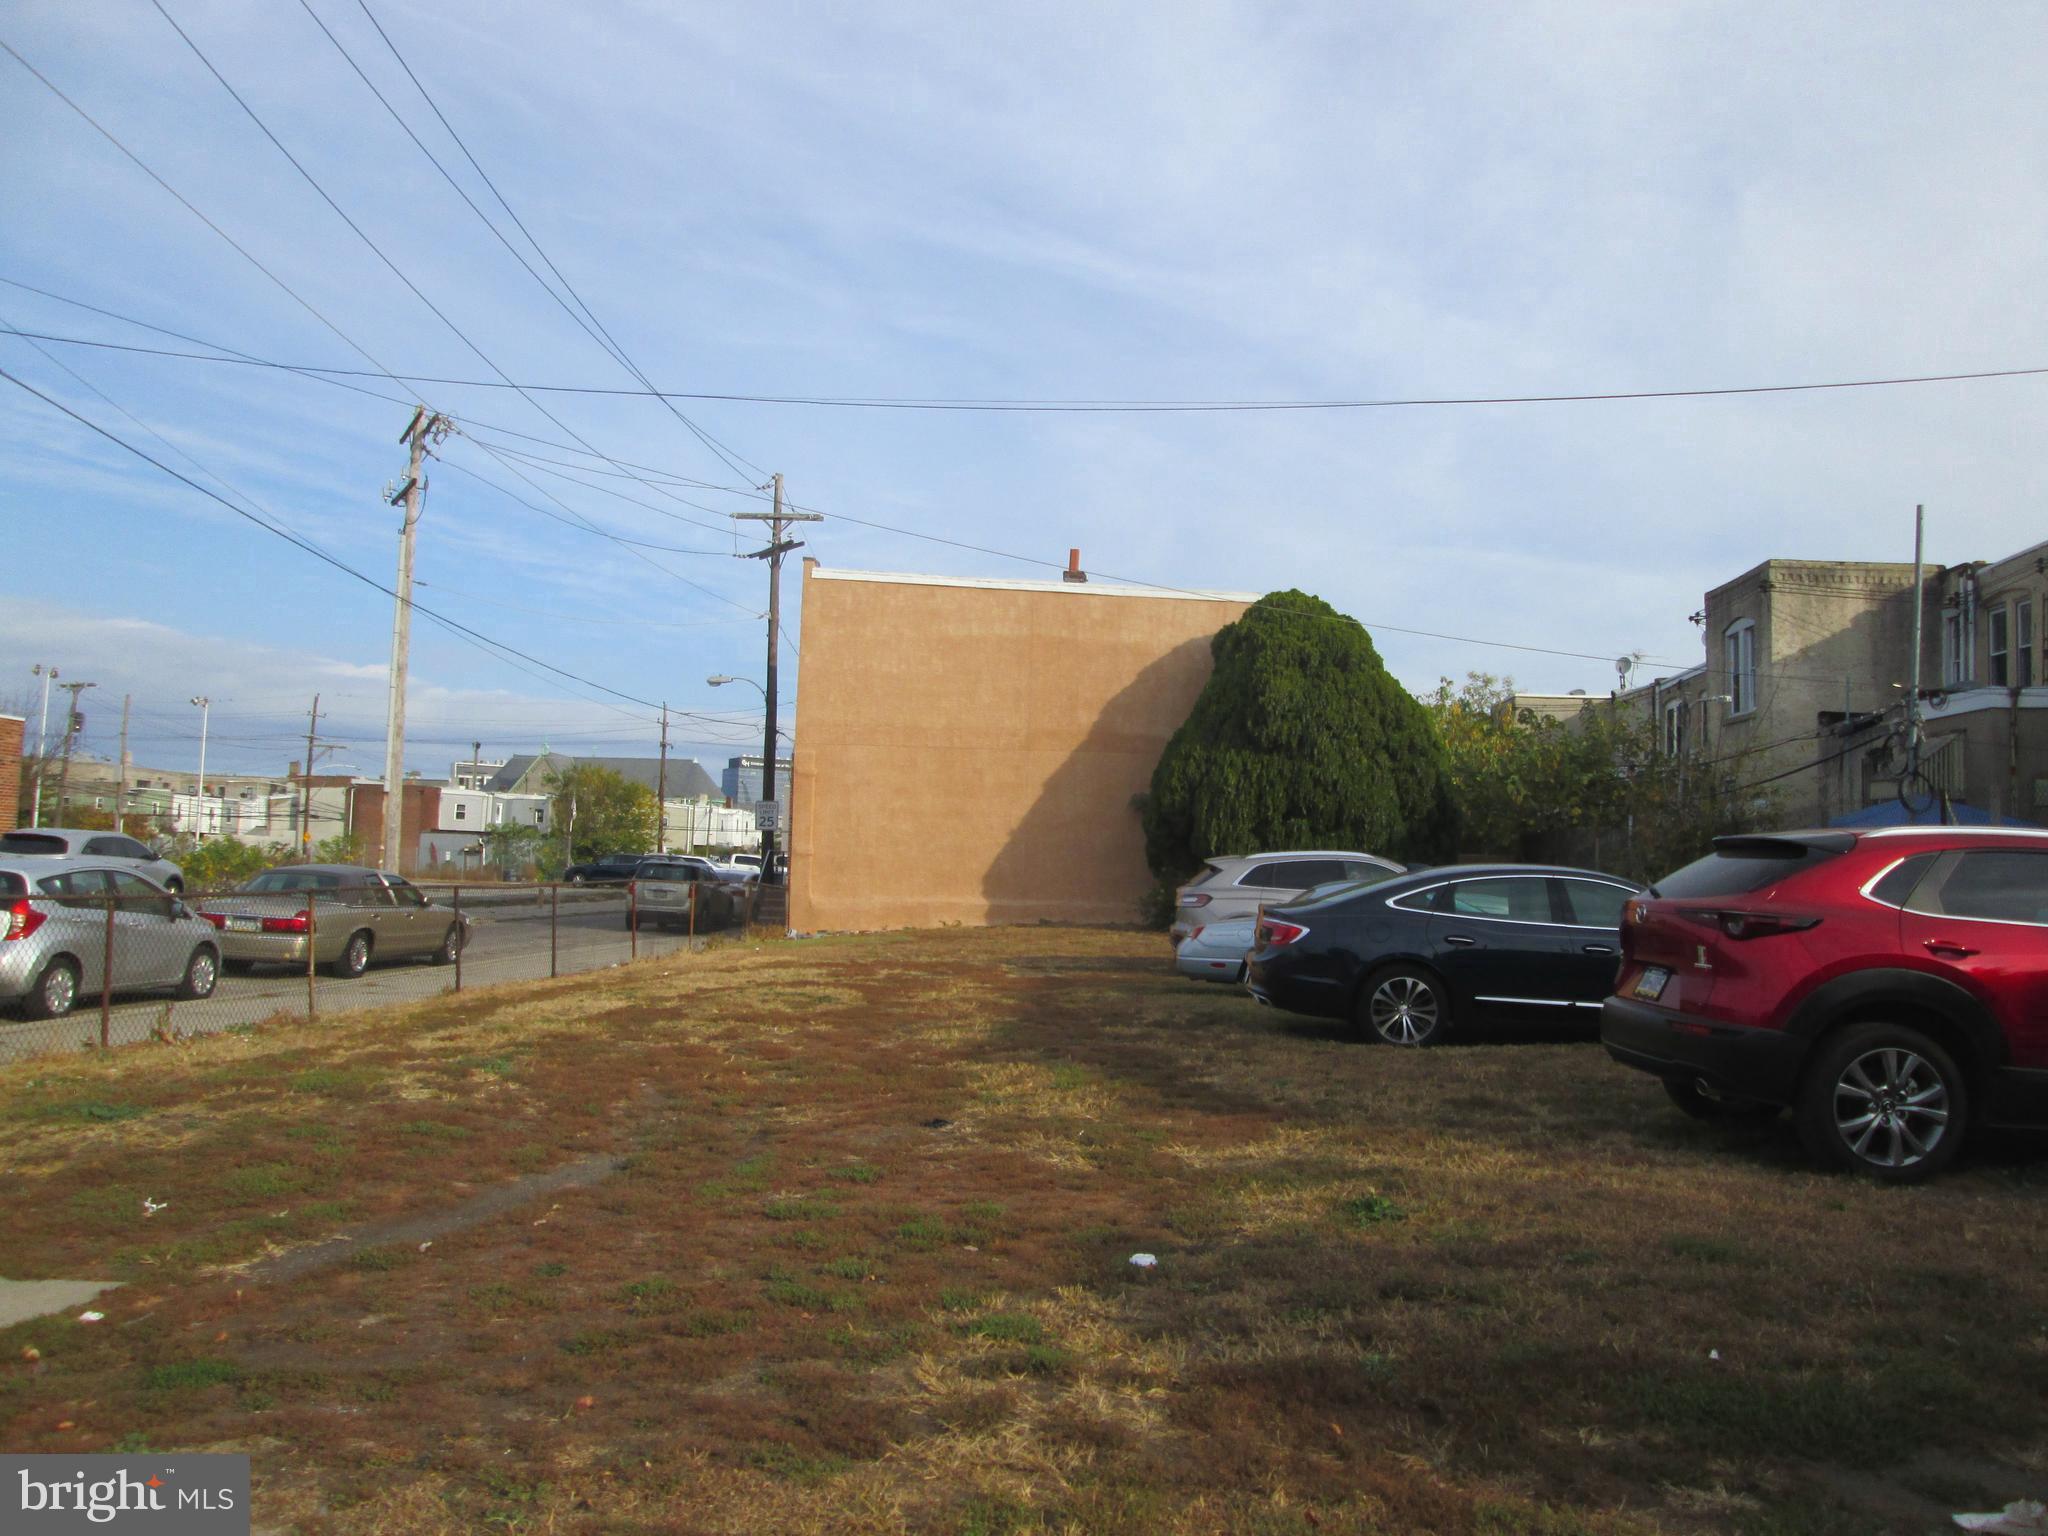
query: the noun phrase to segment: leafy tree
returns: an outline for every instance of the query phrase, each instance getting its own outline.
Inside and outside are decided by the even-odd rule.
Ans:
[[[579,861],[611,852],[629,852],[651,849],[657,836],[658,808],[653,792],[600,765],[584,763],[575,765],[553,777],[550,819],[554,825],[571,828],[572,857]]]
[[[1169,742],[1140,801],[1150,867],[1165,882],[1184,876],[1214,853],[1341,846],[1399,857],[1441,857],[1454,839],[1455,820],[1445,748],[1425,708],[1387,673],[1365,629],[1313,596],[1291,590],[1269,594],[1211,640],[1214,672],[1186,722]]]
[[[499,870],[502,876],[507,879],[526,874],[536,866],[544,850],[544,834],[538,827],[508,822],[493,827],[484,835],[488,862]]]
[[[366,866],[374,862],[366,840],[360,833],[350,831],[337,833],[322,840],[314,846],[310,862],[315,863]]]
[[[290,859],[290,849],[280,844],[260,846],[218,836],[202,843],[186,832],[168,840],[163,849],[164,856],[179,864],[189,891],[218,891],[233,888],[262,870]]]
[[[1473,672],[1461,687],[1444,678],[1428,706],[1445,744],[1464,834],[1463,852],[1515,860],[1579,862],[1650,881],[1708,851],[1713,836],[1765,821],[1769,807],[1741,788],[1742,760],[1711,762],[1663,755],[1652,722],[1597,699],[1569,722],[1513,710],[1513,681]]]

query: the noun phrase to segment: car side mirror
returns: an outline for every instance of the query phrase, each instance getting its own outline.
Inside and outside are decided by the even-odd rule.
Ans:
[[[171,912],[174,919],[185,919],[194,916],[192,909],[184,902],[174,898],[171,903]]]

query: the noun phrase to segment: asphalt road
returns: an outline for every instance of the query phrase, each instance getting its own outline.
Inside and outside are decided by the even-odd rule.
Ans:
[[[216,1032],[285,1012],[305,1014],[309,997],[305,974],[265,968],[249,976],[222,975],[212,998],[173,1004],[168,993],[116,994],[109,1015],[108,1043],[124,1044],[147,1040],[163,1021],[188,1035]],[[474,929],[460,967],[463,988],[546,977],[551,974],[551,914],[548,905],[471,905],[464,901]],[[554,975],[590,971],[626,962],[636,950],[627,931],[625,896],[564,894],[552,939]],[[412,960],[373,965],[364,976],[349,981],[320,975],[313,982],[313,1003],[318,1016],[429,997],[456,986],[457,969]],[[97,1044],[101,1035],[99,998],[81,998],[73,1012],[57,1020],[26,1022],[13,1013],[0,1013],[0,1061]],[[636,940],[638,955],[667,953],[690,944],[687,935],[661,932],[643,925]]]

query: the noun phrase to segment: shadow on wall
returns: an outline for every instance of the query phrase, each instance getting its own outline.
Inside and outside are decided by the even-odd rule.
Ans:
[[[1190,639],[1147,665],[1107,703],[1077,746],[1035,754],[1027,747],[1021,758],[1043,757],[1044,785],[986,872],[982,886],[990,924],[1038,922],[1137,924],[1141,900],[1154,879],[1145,861],[1143,829],[1132,797],[1146,790],[1166,744],[1184,723],[1211,671],[1209,636]],[[1027,722],[1027,740],[1036,733]]]

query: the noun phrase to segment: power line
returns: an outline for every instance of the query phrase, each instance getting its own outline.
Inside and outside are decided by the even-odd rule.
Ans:
[[[935,412],[1075,414],[1161,414],[1344,411],[1403,408],[1437,408],[1646,401],[1841,391],[2048,376],[2048,366],[1778,384],[1509,395],[1505,394],[1249,401],[996,401],[815,396],[669,390],[515,381],[503,375],[497,380],[414,374],[395,375],[408,381],[442,386],[515,391],[521,393],[744,403],[798,407]],[[164,351],[161,355],[218,363],[231,362],[342,378],[371,376],[368,370]],[[95,346],[71,337],[43,337],[48,340]]]
[[[365,0],[358,0],[358,5],[425,102],[482,180],[521,233],[580,308],[591,324],[583,328],[632,376],[649,389],[653,389],[651,381],[615,340],[552,259],[517,214],[496,184],[483,169],[480,163],[435,101],[386,30],[370,10]],[[740,455],[726,447],[668,401],[664,400],[664,404],[691,433],[708,448],[730,469],[736,474],[742,474],[739,464],[734,463],[735,456],[758,473],[766,473]],[[453,178],[430,153],[428,157],[451,185],[456,185]],[[464,193],[464,200],[483,219],[482,212]],[[425,145],[413,136],[416,144],[425,152]],[[530,273],[534,269],[522,260]],[[539,281],[539,274],[535,271],[534,276]],[[301,4],[306,4],[306,0],[301,0]],[[458,184],[457,191],[462,192]],[[548,287],[543,281],[542,286]],[[552,297],[553,290],[549,289]]]
[[[353,233],[430,312],[487,367],[553,425],[599,457],[607,457],[523,389],[518,389],[506,372],[411,279],[367,233],[284,144],[158,0],[150,1],[190,50],[266,138]]]

